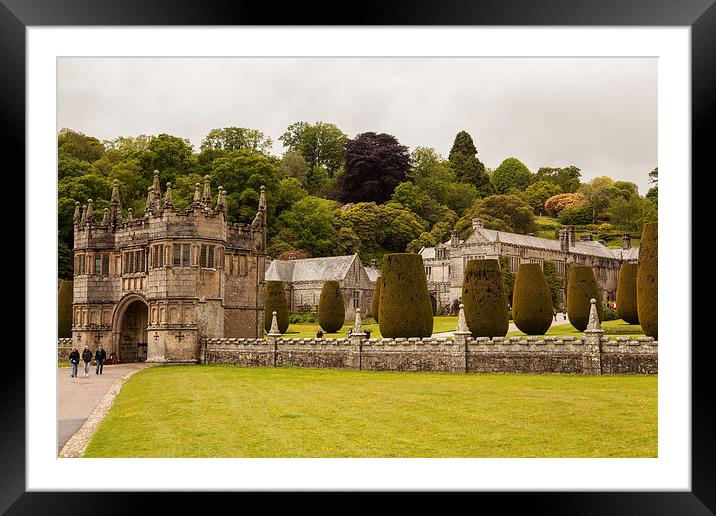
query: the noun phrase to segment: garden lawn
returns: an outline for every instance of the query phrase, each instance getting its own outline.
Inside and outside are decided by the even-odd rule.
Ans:
[[[130,377],[86,450],[85,457],[657,457],[657,376],[507,375],[360,371],[284,368],[245,368],[221,365],[187,366],[152,366]]]
[[[640,325],[631,325],[620,319],[618,320],[605,321],[600,324],[605,334],[613,340],[618,336],[643,336],[644,332]],[[584,337],[584,333],[579,331],[570,324],[552,325],[548,330],[545,335],[552,336],[573,336],[581,338]],[[518,336],[525,336],[526,334],[518,330],[507,332],[507,337]]]
[[[312,323],[290,324],[288,330],[283,336],[285,338],[311,338],[315,337],[317,332],[320,327],[318,323]],[[457,316],[439,316],[434,317],[433,328],[433,333],[437,333],[451,331],[455,331],[457,324]],[[380,331],[379,324],[375,323],[373,319],[369,318],[363,324],[363,328],[371,330],[370,338],[382,338]],[[324,333],[324,338],[345,338],[349,327],[354,327],[353,323],[346,323],[338,333]]]

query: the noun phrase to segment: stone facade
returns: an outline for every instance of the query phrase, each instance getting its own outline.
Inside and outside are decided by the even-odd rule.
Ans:
[[[360,308],[362,313],[371,315],[371,303],[376,281],[380,274],[373,261],[369,267],[363,266],[358,255],[353,255],[317,258],[280,260],[273,260],[266,273],[266,281],[283,281],[290,312],[300,312],[308,310],[316,312],[324,281],[334,280],[339,282],[344,300],[346,323],[355,319],[356,309]]]
[[[464,240],[460,239],[457,232],[453,231],[451,239],[434,247],[427,247],[420,250],[425,268],[431,299],[436,310],[444,310],[461,298],[464,270],[469,259],[497,259],[503,256],[509,259],[511,272],[516,272],[521,263],[539,263],[542,268],[546,260],[555,263],[557,276],[566,279],[569,264],[592,266],[603,297],[602,301],[615,299],[620,266],[623,262],[638,262],[638,248],[632,248],[629,235],[625,235],[622,249],[609,249],[600,242],[588,239],[576,241],[574,227],[565,228],[560,231],[558,240],[485,229],[481,219],[473,219],[473,232]],[[566,308],[566,284],[559,292],[559,303]]]
[[[262,337],[264,314],[263,288],[266,257],[266,224],[265,193],[262,186],[257,215],[251,224],[230,223],[226,218],[226,193],[220,185],[216,202],[212,208],[210,180],[206,175],[204,185],[196,184],[193,202],[186,211],[174,209],[170,182],[162,203],[159,182],[159,172],[155,170],[154,183],[149,188],[146,211],[142,217],[134,218],[132,210],[123,216],[118,193],[118,182],[114,183],[110,208],[106,210],[101,224],[95,221],[92,199],[81,209],[77,202],[74,220],[74,237],[73,346],[82,349],[87,346],[94,350],[102,343],[108,354],[115,352],[120,361],[177,362],[197,362],[200,339],[206,337]]]

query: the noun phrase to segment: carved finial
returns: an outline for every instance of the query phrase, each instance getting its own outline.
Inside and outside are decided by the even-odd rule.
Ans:
[[[104,225],[108,224],[109,220],[109,208],[105,208],[103,214],[102,224]]]
[[[113,179],[113,184],[111,198],[111,203],[119,203],[119,194],[118,189],[119,183],[117,179]]]
[[[87,215],[86,208],[87,210],[87,205],[82,205],[82,209],[81,213],[80,224],[85,224],[87,220]]]
[[[457,328],[456,327],[455,335],[470,335],[471,333],[467,325],[464,310],[464,304],[459,304],[459,312]]]
[[[589,321],[585,332],[603,332],[599,318],[598,310],[596,304],[596,299],[590,299],[591,307],[590,305]]]
[[[75,202],[75,208],[73,216],[73,224],[79,224],[81,220],[80,205],[79,201]]]
[[[360,308],[356,308],[355,324],[352,332],[351,335],[356,336],[360,336],[365,335],[362,328],[361,310]]]
[[[265,186],[261,185],[260,190],[259,205],[258,209],[261,210],[265,210],[266,208],[266,201]]]
[[[132,222],[134,220],[133,217],[133,209],[130,207],[128,210],[128,222]]]
[[[94,220],[93,205],[93,201],[92,199],[88,199],[87,209],[86,214],[86,221],[90,223],[91,224],[95,222]]]
[[[119,195],[119,181],[114,178],[111,199],[111,205],[108,217],[107,223],[111,224],[114,227],[118,226],[122,224],[122,218],[121,205]]]
[[[147,215],[152,211],[154,203],[154,187],[153,185],[148,188],[148,193],[145,208],[145,214]]]
[[[270,330],[268,335],[271,336],[280,336],[281,334],[278,327],[277,318],[277,312],[273,310],[272,315],[272,322]]]
[[[152,200],[152,211],[160,209],[161,191],[159,176],[159,171],[155,169],[152,186],[153,197]]]
[[[172,208],[173,206],[173,202],[171,186],[171,182],[168,182],[166,186],[167,187],[163,206],[166,208]]]
[[[226,192],[221,185],[219,187],[218,197],[217,201],[216,210],[219,211],[226,211],[228,207],[226,199]]]
[[[198,181],[195,184],[195,190],[192,205],[194,207],[198,207],[201,203],[201,185]]]
[[[204,180],[204,187],[202,201],[208,208],[211,202],[211,190],[210,183],[211,179],[209,175],[205,175]]]

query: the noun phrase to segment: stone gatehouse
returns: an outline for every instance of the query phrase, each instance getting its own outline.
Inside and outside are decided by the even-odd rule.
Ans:
[[[74,272],[72,341],[74,347],[96,349],[101,343],[109,354],[116,353],[120,361],[177,362],[197,362],[200,339],[228,337],[257,338],[263,335],[264,308],[263,289],[266,258],[266,209],[265,190],[261,187],[258,211],[251,224],[230,223],[226,218],[226,191],[219,185],[216,202],[213,208],[210,180],[206,175],[202,192],[201,183],[196,183],[193,201],[187,210],[178,210],[173,205],[171,183],[167,183],[162,202],[158,171],[154,171],[154,183],[149,187],[145,213],[136,219],[131,209],[123,216],[118,190],[118,181],[114,181],[110,207],[106,209],[101,222],[96,222],[91,198],[82,208],[76,203],[74,218]]]

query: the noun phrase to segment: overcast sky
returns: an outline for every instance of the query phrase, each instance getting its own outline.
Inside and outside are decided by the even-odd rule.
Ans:
[[[657,164],[657,61],[653,58],[136,58],[61,58],[58,62],[58,128],[67,127],[101,139],[166,133],[190,139],[196,149],[210,129],[231,126],[259,129],[274,140],[274,153],[280,155],[284,150],[277,138],[295,121],[332,122],[350,136],[369,131],[390,133],[411,150],[417,146],[433,147],[446,158],[457,132],[465,129],[474,139],[480,160],[494,170],[506,157],[517,157],[534,172],[541,166],[580,166],[584,182],[601,175],[637,183],[641,195],[649,189],[648,174]]]

